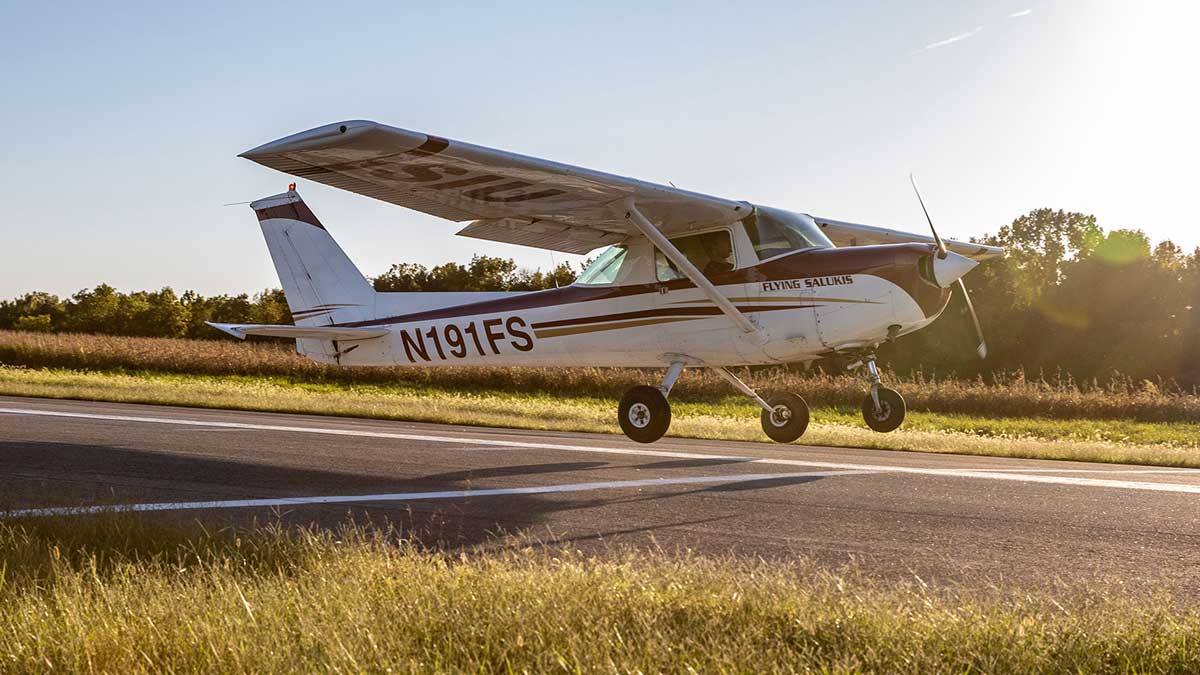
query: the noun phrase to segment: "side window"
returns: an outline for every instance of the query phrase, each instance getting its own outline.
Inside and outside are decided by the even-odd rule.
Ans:
[[[732,242],[728,231],[718,231],[670,239],[671,243],[698,269],[706,276],[727,272],[734,269]],[[660,281],[666,281],[685,278],[684,274],[660,251],[655,249],[656,278]]]
[[[620,271],[627,257],[628,249],[621,244],[607,249],[593,262],[582,273],[575,283],[581,285],[604,285],[614,283],[617,279]]]

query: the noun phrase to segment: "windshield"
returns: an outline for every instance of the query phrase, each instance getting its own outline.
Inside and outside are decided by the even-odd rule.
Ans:
[[[593,262],[583,271],[575,283],[582,285],[599,285],[615,283],[628,251],[627,246],[617,245],[608,248]]]
[[[755,206],[751,215],[743,220],[746,232],[760,261],[785,253],[800,249],[834,247],[833,243],[821,232],[814,219],[810,216],[768,207]]]

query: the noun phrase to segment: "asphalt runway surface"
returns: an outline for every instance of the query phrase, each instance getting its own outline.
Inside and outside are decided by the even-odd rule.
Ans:
[[[514,535],[598,552],[635,546],[780,559],[806,557],[834,567],[849,563],[882,578],[918,576],[929,583],[1034,584],[1102,580],[1200,598],[1195,576],[1200,566],[1200,470],[677,439],[642,446],[615,435],[524,431],[328,417],[0,397],[0,509],[5,517],[77,517],[85,528],[92,508],[142,511],[141,517],[230,522],[273,521],[334,525],[350,517],[397,523],[428,544],[451,548],[508,545]]]

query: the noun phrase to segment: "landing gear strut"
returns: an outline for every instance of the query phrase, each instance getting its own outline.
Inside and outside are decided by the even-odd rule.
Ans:
[[[901,395],[896,391],[881,385],[874,354],[868,354],[861,360],[850,366],[854,368],[865,363],[867,370],[870,387],[868,394],[865,398],[862,407],[864,420],[869,427],[875,431],[884,433],[893,431],[901,425],[906,413],[906,405]]]
[[[788,392],[770,393],[765,399],[725,368],[713,367],[715,371],[741,392],[753,399],[763,410],[760,416],[761,425],[767,436],[778,443],[790,443],[798,439],[805,431],[809,422],[809,407],[801,396]]]
[[[662,437],[668,429],[671,421],[671,412],[667,398],[683,367],[683,362],[675,362],[671,366],[659,388],[642,385],[632,388],[622,397],[618,411],[618,421],[623,432],[632,440],[643,443],[650,443]],[[737,389],[755,401],[763,409],[759,419],[766,435],[776,442],[790,443],[801,437],[807,428],[809,421],[809,407],[802,397],[794,393],[786,392],[770,393],[764,398],[724,367],[712,367],[715,371]]]

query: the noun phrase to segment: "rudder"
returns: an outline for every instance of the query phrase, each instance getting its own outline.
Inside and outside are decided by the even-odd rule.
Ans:
[[[296,192],[290,191],[250,203],[258,219],[296,326],[326,326],[374,318],[376,292]]]

